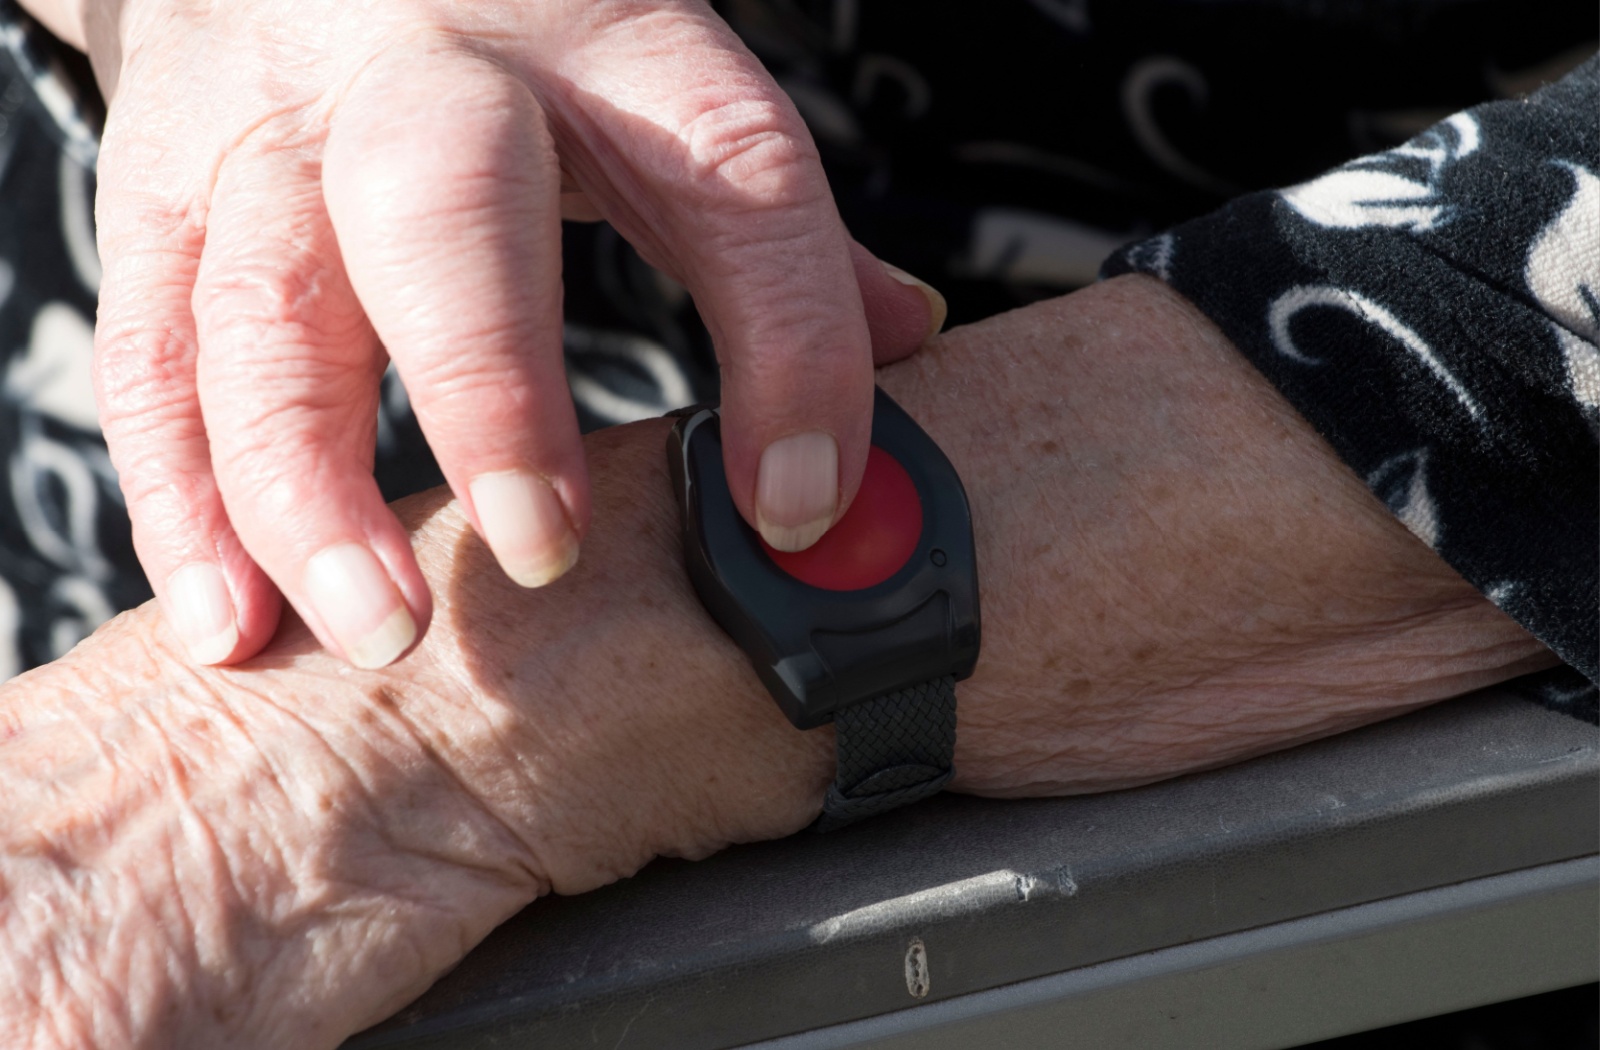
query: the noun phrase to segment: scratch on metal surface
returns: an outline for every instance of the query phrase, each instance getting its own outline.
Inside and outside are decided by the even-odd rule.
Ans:
[[[635,1022],[647,1012],[653,1002],[654,996],[648,996],[639,1010],[629,1017],[613,1045],[611,1050],[620,1050]]]
[[[1569,762],[1580,756],[1589,753],[1594,749],[1585,745],[1571,748],[1564,754],[1551,756],[1539,760],[1534,764],[1541,765],[1562,762]]]
[[[1063,897],[1074,897],[1079,889],[1068,867],[1063,866],[1037,874],[1019,874],[1014,876],[1014,883],[1017,899],[1024,902],[1040,897],[1056,896]]]
[[[867,905],[813,924],[808,933],[813,943],[824,944],[837,939],[870,935],[907,925],[980,912],[1002,904],[1024,902],[1053,897],[1074,897],[1079,889],[1067,865],[1038,873],[1021,873],[1008,869],[995,871]]]

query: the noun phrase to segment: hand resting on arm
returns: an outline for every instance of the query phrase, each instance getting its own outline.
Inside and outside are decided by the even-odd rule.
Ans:
[[[0,691],[0,789],[9,811],[0,829],[0,1044],[33,1046],[331,1046],[410,1000],[503,919],[543,892],[578,893],[632,873],[656,854],[701,857],[730,843],[796,832],[817,814],[834,762],[830,731],[795,732],[765,696],[742,656],[701,611],[682,570],[659,421],[601,432],[586,440],[597,510],[587,558],[560,586],[527,592],[505,578],[446,491],[397,504],[438,602],[431,633],[408,659],[381,671],[357,671],[328,655],[293,621],[258,659],[237,668],[194,668],[149,605],[114,621],[64,659]],[[974,511],[985,605],[985,656],[960,695],[956,790],[996,795],[1088,792],[1139,784],[1289,746],[1553,664],[1554,658],[1407,533],[1198,312],[1156,282],[1132,276],[954,331],[879,379],[943,446],[965,478]]]
[[[87,51],[109,108],[96,171],[96,238],[102,263],[94,370],[101,425],[128,507],[135,549],[154,589],[197,663],[234,663],[254,655],[274,634],[282,597],[326,646],[362,668],[395,661],[427,630],[432,597],[400,523],[385,505],[371,473],[380,376],[390,362],[404,380],[415,416],[464,513],[513,579],[530,588],[555,580],[574,563],[591,514],[586,465],[563,365],[561,218],[604,218],[654,266],[682,281],[714,337],[726,396],[727,476],[739,511],[780,549],[808,548],[854,498],[869,445],[873,365],[912,352],[944,319],[939,295],[852,241],[838,216],[816,148],[793,103],[709,5],[697,0],[389,0],[377,4],[344,0],[23,0],[45,22]]]

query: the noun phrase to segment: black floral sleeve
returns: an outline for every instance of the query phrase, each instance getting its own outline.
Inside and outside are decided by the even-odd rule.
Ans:
[[[1551,706],[1592,705],[1600,672],[1597,573],[1600,549],[1600,162],[1600,58],[1592,58],[1563,80],[1524,100],[1491,103],[1458,113],[1397,148],[1364,157],[1288,189],[1253,194],[1111,256],[1102,275],[1142,272],[1163,279],[1212,318],[1410,530],[1578,672],[1541,683]]]

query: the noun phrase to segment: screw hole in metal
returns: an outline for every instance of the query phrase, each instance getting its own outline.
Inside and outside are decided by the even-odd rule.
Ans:
[[[912,997],[920,999],[927,995],[930,987],[930,977],[926,949],[923,942],[918,938],[913,938],[905,952],[904,969],[907,989]]]

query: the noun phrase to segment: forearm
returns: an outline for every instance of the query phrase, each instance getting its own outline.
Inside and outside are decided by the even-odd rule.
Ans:
[[[1583,676],[1600,681],[1599,475],[1600,373],[1600,241],[1593,219],[1600,210],[1600,140],[1594,136],[1592,115],[1600,109],[1600,58],[1591,58],[1564,78],[1524,99],[1496,100],[1450,116],[1397,149],[1360,157],[1298,186],[1246,195],[1106,261],[1107,271],[1154,273],[1198,306],[1417,536]]]
[[[830,731],[795,732],[768,699],[742,656],[701,609],[682,570],[676,513],[663,470],[664,421],[591,435],[595,512],[583,562],[557,586],[527,592],[504,578],[447,495],[436,491],[399,505],[438,603],[426,642],[385,672],[354,672],[321,653],[302,627],[289,624],[263,658],[235,671],[186,668],[149,607],[122,619],[58,664],[7,688],[0,791],[22,800],[1,855],[0,951],[22,974],[1,1014],[27,1038],[80,1014],[97,1042],[202,1043],[224,1026],[228,1045],[328,1045],[417,992],[511,911],[546,888],[577,893],[631,873],[655,855],[702,856],[729,843],[793,833],[814,818],[833,769]],[[1134,277],[956,331],[879,378],[943,446],[967,482],[978,536],[986,647],[976,675],[959,688],[957,789],[997,794],[1100,790],[1181,774],[1337,731],[1550,663],[1553,659],[1400,527],[1197,312],[1155,283]],[[47,789],[65,753],[81,772],[70,790]],[[177,1003],[172,1033],[150,1019]]]

